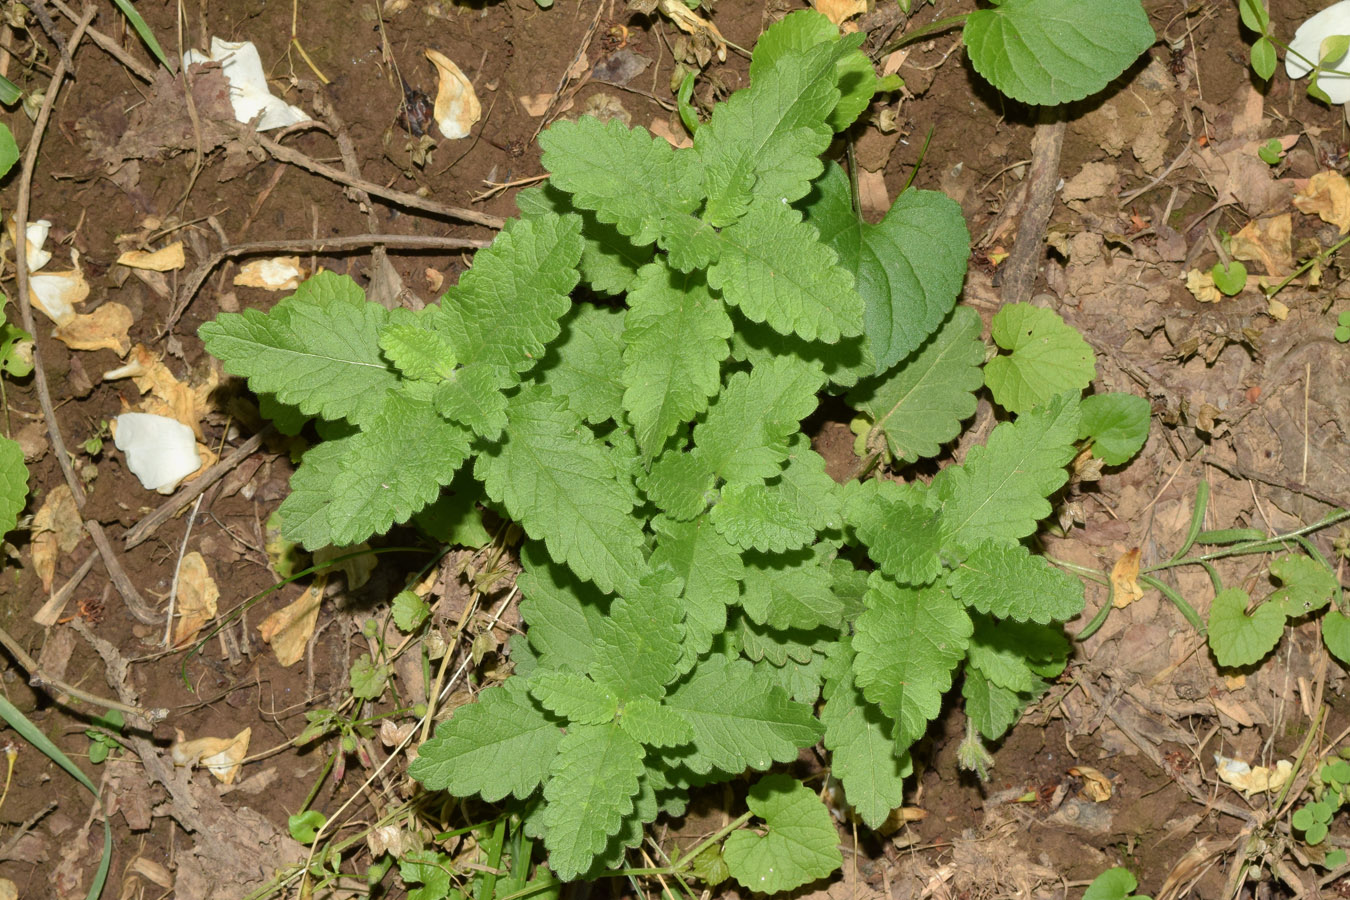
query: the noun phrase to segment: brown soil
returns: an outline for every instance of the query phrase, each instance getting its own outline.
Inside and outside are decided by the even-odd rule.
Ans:
[[[1320,291],[1287,290],[1288,320],[1274,320],[1253,291],[1221,305],[1199,305],[1185,289],[1180,266],[1208,268],[1216,260],[1206,231],[1236,232],[1257,215],[1290,210],[1185,163],[1134,198],[1187,148],[1223,153],[1233,141],[1302,136],[1278,174],[1292,179],[1347,164],[1339,112],[1311,102],[1280,73],[1251,118],[1254,89],[1234,8],[1147,1],[1160,42],[1105,95],[1073,112],[1059,168],[1064,178],[1101,177],[1100,188],[1055,208],[1050,227],[1057,240],[1036,287],[1098,350],[1102,387],[1147,394],[1157,417],[1143,457],[1069,497],[1079,521],[1046,551],[1068,561],[1106,569],[1131,546],[1163,559],[1180,543],[1199,480],[1213,488],[1209,527],[1296,528],[1349,501],[1345,436],[1348,351],[1328,339],[1342,288],[1338,263],[1328,265]],[[957,710],[943,716],[919,751],[911,804],[927,815],[886,839],[862,834],[831,896],[1074,897],[1103,868],[1127,864],[1150,894],[1175,877],[1169,897],[1296,896],[1322,875],[1293,846],[1245,847],[1243,809],[1259,817],[1274,800],[1243,797],[1215,780],[1213,753],[1260,762],[1293,757],[1307,732],[1310,690],[1323,683],[1331,706],[1323,748],[1347,725],[1339,666],[1324,674],[1316,624],[1302,624],[1242,686],[1222,677],[1185,621],[1154,593],[1115,615],[1082,647],[1060,685],[996,748],[992,782],[960,774],[954,757],[966,724]],[[83,633],[104,641],[131,664],[114,682],[171,716],[99,767],[89,762],[88,706],[29,684],[17,664],[5,668],[5,695],[115,799],[110,896],[241,897],[296,857],[286,822],[318,785],[311,807],[335,813],[390,751],[380,740],[365,741],[340,780],[324,768],[335,742],[294,749],[307,712],[340,702],[353,661],[372,646],[364,628],[424,557],[385,556],[371,585],[325,602],[304,660],[285,668],[258,639],[257,624],[301,594],[294,584],[250,604],[193,654],[163,651],[164,630],[133,619],[100,565],[93,566],[52,628],[32,621],[47,597],[32,564],[33,539],[21,528],[1,591],[0,624],[51,674],[95,694],[109,693],[109,662]],[[543,174],[534,138],[542,123],[521,98],[554,94],[582,51],[590,64],[624,48],[651,61],[625,88],[567,81],[568,116],[608,97],[638,124],[679,123],[671,113],[672,25],[625,11],[621,1],[416,2],[377,23],[374,4],[299,4],[298,35],[314,67],[289,48],[291,4],[221,0],[184,6],[184,40],[200,48],[214,35],[256,42],[275,90],[308,109],[331,108],[366,181],[494,216],[512,216],[514,188],[492,188]],[[213,367],[195,332],[222,310],[269,307],[280,295],[230,284],[239,266],[229,260],[210,275],[166,337],[159,334],[191,269],[224,243],[366,234],[370,232],[491,239],[491,229],[375,201],[373,221],[333,182],[239,146],[212,151],[119,62],[86,41],[52,114],[33,181],[30,219],[50,218],[59,261],[75,247],[93,291],[83,311],[114,300],[132,311],[131,341],[152,349],[181,381],[200,385]],[[62,433],[90,490],[86,514],[102,522],[132,583],[155,608],[169,595],[183,548],[200,551],[221,591],[222,617],[273,586],[264,530],[292,471],[285,442],[270,440],[190,514],[169,519],[146,542],[124,551],[121,537],[164,499],[143,490],[110,443],[94,458],[78,447],[104,421],[143,399],[132,382],[101,377],[124,362],[113,350],[71,351],[40,324],[38,338]],[[957,197],[978,240],[966,296],[987,318],[1000,302],[998,261],[1013,241],[1034,118],[982,83],[947,33],[911,50],[894,130],[856,129],[858,159],[895,197],[930,142],[914,183]],[[22,740],[1,814],[0,871],[25,896],[84,896],[103,847],[88,793]],[[458,61],[482,97],[485,115],[468,140],[440,142],[424,165],[414,165],[399,114],[402,85],[435,94],[426,46]],[[250,759],[234,788],[222,791],[206,773],[172,775],[176,792],[139,764],[136,748],[158,753],[176,737],[229,736],[251,728]],[[114,267],[126,234],[177,225],[190,262],[160,290]],[[416,302],[430,301],[467,266],[461,252],[389,250],[393,267]],[[711,16],[730,43],[750,48],[769,20],[803,2],[720,0]],[[205,443],[223,456],[259,427],[228,382],[203,426]],[[7,73],[25,90],[45,89],[56,59],[48,39],[15,31]],[[487,609],[507,598],[512,565],[451,554],[443,568],[446,622],[456,624],[464,606],[457,565],[503,569]],[[64,481],[55,453],[41,436],[32,441],[30,514]],[[823,422],[816,444],[836,473],[855,465],[847,419]],[[699,80],[701,104],[746,84],[747,63],[734,53]],[[6,384],[13,431],[43,420],[31,378]],[[313,158],[341,168],[336,135],[310,129],[284,141]],[[144,48],[106,1],[93,24],[149,67]],[[163,43],[172,45],[179,5],[149,0],[137,5]],[[371,257],[363,251],[302,260],[366,280]],[[93,550],[88,539],[57,558],[54,586],[64,585]],[[1285,34],[1321,3],[1301,2],[1276,10],[1276,29]],[[1110,800],[1084,801],[1084,765],[1111,780]],[[475,618],[469,627],[502,644],[517,618],[511,608],[496,626]],[[1328,243],[1321,221],[1296,213],[1295,238]],[[139,135],[120,168],[106,164],[111,145],[128,132]],[[915,24],[974,7],[966,0],[936,10],[916,2]],[[1188,597],[1209,597],[1204,574],[1178,585]],[[377,815],[360,795],[347,814],[366,824]],[[397,769],[376,780],[388,799],[401,791]],[[21,148],[32,131],[27,116],[9,115]],[[701,834],[707,820],[693,815],[670,825]],[[12,175],[1,202],[13,211],[19,178]],[[1103,590],[1089,586],[1089,614],[1106,601]],[[1255,884],[1229,880],[1245,859]],[[1224,189],[1230,205],[1199,219]],[[361,872],[370,858],[358,852],[344,867]],[[1225,570],[1230,584],[1260,570]]]

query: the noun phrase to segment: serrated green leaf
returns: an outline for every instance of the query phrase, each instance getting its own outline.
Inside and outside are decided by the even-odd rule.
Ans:
[[[964,711],[980,733],[988,740],[998,740],[1018,721],[1028,704],[1039,690],[1023,694],[994,684],[979,669],[967,668],[963,677],[962,692],[965,702]]]
[[[834,872],[842,863],[838,834],[829,811],[812,790],[787,775],[769,775],[759,780],[749,791],[747,804],[753,813],[765,820],[766,834],[753,830],[738,830],[728,836],[723,845],[723,854],[731,875],[744,886],[756,892],[771,894],[796,888]]]
[[[718,239],[712,227],[691,215],[704,199],[697,155],[691,150],[677,153],[664,139],[656,138],[640,127],[629,130],[617,119],[604,123],[584,115],[575,121],[557,121],[539,136],[543,165],[550,170],[552,184],[572,194],[573,204],[594,211],[600,222],[611,224],[640,247],[656,242],[669,253],[671,265],[683,272],[707,266],[718,254]]]
[[[854,674],[866,697],[896,722],[894,737],[897,751],[904,751],[924,734],[929,721],[940,712],[942,695],[951,688],[953,672],[964,655],[974,627],[963,606],[942,587],[917,589],[897,587],[878,573],[872,573],[865,601],[868,608],[856,621],[853,645],[856,655]]]
[[[1129,394],[1113,392],[1085,397],[1080,403],[1082,414],[1079,439],[1092,438],[1094,455],[1110,465],[1121,465],[1137,454],[1147,440],[1152,408],[1146,399]]]
[[[220,359],[227,372],[247,378],[253,391],[274,394],[279,400],[309,414],[368,426],[380,414],[387,394],[399,384],[399,375],[381,354],[378,344],[379,331],[392,323],[409,320],[411,314],[404,310],[399,315],[366,300],[363,290],[349,277],[322,271],[301,284],[294,294],[278,303],[268,314],[252,308],[238,314],[223,313],[198,331],[208,352]]]
[[[399,876],[407,883],[422,886],[409,893],[410,900],[429,900],[434,897],[449,900],[457,893],[452,887],[453,863],[446,854],[430,849],[410,850],[398,856]]]
[[[706,468],[730,483],[757,483],[778,474],[787,455],[789,437],[798,431],[800,421],[810,415],[817,405],[816,394],[825,378],[819,367],[790,357],[782,357],[755,368],[749,373],[740,372],[731,376],[703,421],[693,432],[698,454]]]
[[[1239,588],[1229,588],[1218,592],[1212,603],[1208,628],[1208,639],[1211,650],[1218,665],[1225,668],[1246,666],[1257,662],[1272,650],[1282,637],[1286,616],[1279,603],[1267,602],[1259,606],[1249,615],[1246,611],[1250,601],[1248,594]]]
[[[397,628],[405,634],[415,631],[426,621],[430,614],[430,605],[411,590],[404,590],[395,596],[391,604],[391,617]]]
[[[537,382],[549,386],[554,396],[566,398],[570,409],[592,424],[620,418],[624,385],[617,365],[624,351],[622,310],[578,302],[562,321],[562,333],[550,346],[535,375]]]
[[[808,629],[774,629],[756,622],[747,614],[743,612],[736,616],[734,624],[734,637],[740,644],[741,653],[747,658],[757,663],[763,661],[775,667],[788,667],[790,661],[802,667],[810,664],[816,655],[824,653],[839,636],[839,628],[824,626]]]
[[[693,727],[675,710],[661,705],[656,699],[649,697],[637,697],[624,705],[619,725],[634,739],[645,745],[659,747],[672,747],[688,743],[694,739]]]
[[[855,386],[860,379],[871,375],[875,370],[875,364],[864,336],[845,338],[834,344],[803,340],[795,335],[783,335],[765,324],[752,322],[733,310],[733,321],[736,329],[732,339],[731,351],[733,360],[759,366],[774,358],[790,355],[807,362],[821,365],[830,383],[845,388]]]
[[[808,341],[836,342],[842,337],[863,333],[863,301],[854,288],[853,274],[839,265],[837,252],[819,240],[817,229],[801,220],[800,214],[785,204],[772,199],[754,202],[745,215],[719,233],[720,258],[707,272],[708,283],[752,321],[765,323],[782,334],[795,334]]]
[[[544,790],[547,803],[542,815],[550,867],[562,880],[572,879],[589,869],[595,857],[605,849],[609,837],[618,832],[623,819],[634,810],[634,797],[639,791],[639,779],[643,772],[643,748],[616,724],[574,727],[559,743]],[[508,767],[515,761],[504,759]]]
[[[695,773],[706,773],[715,768],[729,772],[740,772],[748,768],[764,771],[775,762],[785,762],[796,758],[798,749],[814,744],[823,733],[809,706],[791,701],[780,687],[773,686],[745,660],[731,660],[713,655],[701,661],[688,680],[683,682],[666,698],[665,705],[678,711],[694,728],[693,752],[682,760]]]
[[[361,700],[377,700],[384,691],[390,672],[389,666],[375,664],[370,654],[362,654],[351,666],[349,674],[349,685],[353,696]]]
[[[1078,0],[1006,0],[997,6],[972,12],[967,19],[962,36],[974,68],[1004,94],[1027,104],[1054,105],[1072,102],[1099,92],[1131,64],[1157,39],[1139,0],[1096,0],[1088,4]]]
[[[292,481],[292,491],[280,507],[284,535],[311,550],[326,546],[346,546],[384,532],[435,499],[442,487],[450,483],[469,452],[469,432],[437,415],[431,404],[400,391],[390,393],[383,412],[366,430],[335,440],[326,441],[307,452]]]
[[[25,506],[28,490],[28,471],[24,463],[23,453],[19,444],[10,438],[0,437],[0,536],[15,528],[18,516]]]
[[[824,746],[831,751],[831,774],[842,783],[849,803],[870,828],[880,828],[893,810],[903,804],[904,778],[912,773],[912,764],[907,753],[897,754],[891,734],[892,725],[875,705],[868,702],[855,682],[852,668],[854,656],[850,640],[839,641],[832,649],[826,664],[824,702],[819,718],[825,726]]]
[[[982,612],[1009,619],[1046,623],[1069,620],[1081,612],[1086,602],[1082,582],[1051,566],[1043,557],[1032,554],[1022,543],[985,541],[972,548],[970,553],[949,575],[946,582],[953,595],[964,603]]]
[[[1061,629],[1040,624],[997,620],[978,613],[971,617],[974,627],[967,651],[968,668],[978,669],[994,684],[1018,693],[1030,693],[1042,683],[1032,664],[1060,663],[1066,659],[1071,648]]]
[[[941,550],[941,534],[938,527],[938,515],[932,510],[887,498],[879,498],[867,517],[855,525],[858,538],[868,547],[869,555],[888,576],[899,584],[919,586],[931,583],[942,570]]]
[[[384,326],[379,330],[378,344],[385,356],[404,377],[409,379],[436,382],[442,381],[450,377],[457,362],[452,348],[445,337],[419,324],[399,323]]]
[[[456,796],[481,795],[484,801],[495,802],[510,794],[523,800],[547,777],[563,734],[557,724],[534,705],[525,690],[524,679],[512,678],[502,686],[481,690],[477,702],[457,708],[451,718],[437,725],[434,736],[419,747],[417,758],[410,763],[408,773],[430,790],[446,790]]]
[[[668,684],[676,677],[684,630],[682,623],[683,611],[677,598],[680,585],[672,571],[662,570],[646,577],[632,596],[615,601],[596,630],[596,652],[589,671],[595,681],[625,701],[641,696],[660,698]]]
[[[1004,305],[991,321],[991,335],[996,344],[1011,354],[996,356],[985,365],[984,378],[996,402],[1011,412],[1021,413],[1064,391],[1082,391],[1095,376],[1095,355],[1077,330],[1068,325],[1052,310],[1021,303]]]
[[[708,460],[700,453],[685,453],[672,449],[657,460],[648,472],[639,478],[639,485],[649,500],[671,518],[680,521],[692,520],[704,512],[715,497],[712,491],[716,477]]]
[[[863,383],[849,395],[850,404],[870,415],[874,423],[874,430],[884,436],[891,454],[901,460],[910,461],[938,455],[942,446],[960,433],[962,421],[974,414],[976,407],[975,393],[983,383],[982,365],[986,349],[980,338],[981,322],[978,314],[966,307],[958,307],[938,330],[891,373],[877,380]]]
[[[701,273],[680,273],[657,261],[640,270],[628,294],[629,310],[624,318],[622,383],[626,386],[622,401],[633,425],[638,445],[648,459],[656,455],[679,426],[707,408],[709,398],[720,388],[720,363],[726,358],[733,325],[720,300],[712,296]]]
[[[612,225],[600,222],[590,210],[574,209],[568,194],[551,184],[520,190],[516,195],[517,206],[523,218],[534,218],[548,212],[581,216],[583,248],[578,266],[582,280],[598,293],[616,295],[627,290],[638,269],[653,259],[653,247],[637,247]]]
[[[791,629],[811,630],[820,625],[839,627],[842,619],[843,605],[833,592],[833,580],[827,563],[828,553],[824,545],[785,553],[770,554],[754,552],[745,554],[745,580],[741,606],[752,620],[776,630]]]
[[[448,339],[460,364],[485,363],[518,373],[529,371],[544,354],[547,345],[560,333],[559,320],[571,306],[570,294],[579,279],[576,267],[582,248],[579,218],[545,214],[531,220],[509,220],[489,247],[476,253],[473,265],[443,297],[439,305],[427,315],[432,325]]]
[[[1279,604],[1286,617],[1295,618],[1321,609],[1329,603],[1337,588],[1336,575],[1325,566],[1309,557],[1301,554],[1288,554],[1271,561],[1270,574],[1282,583],[1282,587],[1271,594],[1267,602]]]
[[[829,166],[802,204],[808,222],[820,231],[820,239],[837,251],[840,266],[855,275],[856,289],[864,303],[863,328],[877,366],[874,374],[880,374],[911,354],[942,324],[954,306],[964,279],[971,240],[959,205],[942,193],[909,189],[900,194],[879,224],[863,222],[852,208],[849,180],[839,166]]]
[[[521,552],[522,572],[516,581],[522,595],[520,614],[528,626],[529,643],[538,655],[540,667],[585,673],[596,654],[597,634],[609,610],[610,600],[591,583],[581,581],[569,569],[552,561],[538,544],[526,543]]]
[[[737,602],[745,570],[740,553],[716,531],[705,516],[685,523],[661,517],[652,522],[657,539],[650,561],[653,571],[667,566],[684,582],[682,597],[685,615],[685,659],[698,657],[710,649],[714,636],[723,632],[727,626],[727,607]]]
[[[825,121],[841,99],[837,84],[839,61],[858,46],[859,38],[851,36],[784,52],[774,63],[757,65],[748,90],[739,91],[714,108],[712,118],[696,132],[693,145],[702,163],[705,190],[708,200],[703,216],[715,226],[725,227],[742,217],[754,199],[791,203],[806,194],[823,165],[818,157],[829,145],[833,132]]]
[[[436,410],[441,416],[469,428],[478,436],[488,440],[496,440],[505,426],[507,402],[505,395],[497,388],[503,379],[501,367],[479,363],[455,370],[449,378],[436,385],[433,398]]]
[[[1345,665],[1350,665],[1350,618],[1335,609],[1331,609],[1322,617],[1321,624],[1323,640],[1329,652]]]
[[[483,523],[483,513],[478,508],[478,504],[486,500],[482,487],[474,478],[471,467],[463,466],[448,487],[442,491],[438,498],[414,514],[413,520],[418,527],[435,540],[447,544],[478,549],[492,540]]]
[[[1078,397],[1065,393],[1019,417],[1016,422],[998,424],[985,445],[972,447],[962,465],[945,468],[929,487],[942,510],[941,525],[944,546],[969,547],[982,540],[1015,541],[1033,532],[1037,522],[1052,512],[1048,499],[1069,477],[1065,468],[1075,454],[1074,442],[1079,426]]]
[[[815,539],[815,530],[792,507],[785,498],[763,486],[738,484],[725,486],[719,502],[711,509],[709,519],[717,531],[733,544],[747,550],[754,549],[778,553],[803,547]]]
[[[782,498],[796,515],[817,531],[834,530],[843,526],[842,493],[840,486],[826,471],[824,458],[811,449],[810,440],[804,433],[798,432],[790,437],[788,457],[781,474],[768,482],[768,488]]]
[[[508,438],[501,445],[478,456],[475,471],[489,493],[530,535],[544,540],[552,556],[607,592],[632,587],[646,567],[642,550],[644,539],[640,522],[632,514],[634,499],[619,479],[619,468],[609,451],[590,434],[576,414],[566,409],[566,401],[550,395],[547,388],[527,387],[511,401],[508,411]]]
[[[766,657],[760,660],[754,661],[755,671],[767,674],[772,683],[777,685],[794,701],[813,706],[819,698],[823,678],[825,658],[822,653],[813,653],[805,662],[780,665],[775,665]],[[833,637],[839,637],[836,629]],[[776,635],[783,632],[772,632]]]
[[[839,28],[815,10],[797,10],[774,23],[760,37],[755,46],[750,68],[752,82],[786,55],[804,51],[817,44],[839,39]],[[847,128],[867,107],[879,87],[879,83],[871,64],[862,52],[850,51],[837,61],[835,71],[835,85],[841,96],[827,121],[835,133]]]
[[[575,672],[557,671],[535,672],[528,682],[530,693],[545,708],[566,719],[573,725],[599,725],[614,719],[619,709],[619,700],[614,692]]]

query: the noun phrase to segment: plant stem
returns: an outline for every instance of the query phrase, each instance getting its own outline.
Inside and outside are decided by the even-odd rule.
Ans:
[[[905,35],[883,48],[879,55],[886,55],[900,48],[929,36],[964,24],[969,15],[965,13],[939,19],[916,31]]]
[[[1298,537],[1318,531],[1329,526],[1350,518],[1350,509],[1343,509],[1332,512],[1317,522],[1294,531],[1257,541],[1237,545],[1199,556],[1167,561],[1142,569],[1141,575],[1189,564],[1197,564],[1230,557],[1262,552],[1273,549]]]
[[[1268,298],[1273,298],[1296,278],[1301,275],[1314,265],[1324,262],[1350,241],[1350,235],[1347,235],[1325,250],[1301,264],[1297,269],[1272,288],[1267,288],[1265,292]]]
[[[692,861],[710,845],[719,841],[731,832],[739,828],[753,817],[753,812],[746,812],[696,845],[681,857],[679,861],[668,866],[626,869],[609,873],[616,876],[629,875],[675,875],[684,872]],[[498,900],[512,900],[508,896]]]

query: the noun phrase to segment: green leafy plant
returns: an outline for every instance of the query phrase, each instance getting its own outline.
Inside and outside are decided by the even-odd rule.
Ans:
[[[124,716],[117,710],[109,710],[92,720],[93,727],[86,729],[85,734],[90,740],[89,759],[91,763],[97,765],[105,762],[113,751],[121,749],[122,745],[118,737],[125,726]]]
[[[797,12],[768,29],[755,49],[750,86],[716,107],[685,151],[636,128],[584,118],[556,123],[540,136],[551,183],[519,194],[520,213],[437,304],[418,312],[370,304],[351,279],[320,272],[270,310],[223,315],[200,330],[208,349],[291,423],[314,417],[324,440],[306,452],[279,513],[285,536],[310,548],[357,543],[446,503],[481,503],[524,528],[519,586],[525,637],[512,643],[513,674],[441,723],[409,769],[426,788],[504,805],[561,879],[599,875],[619,865],[657,815],[683,813],[690,789],[789,762],[820,741],[858,816],[877,827],[901,801],[910,752],[959,678],[966,711],[982,739],[997,740],[1063,669],[1070,645],[1058,623],[1083,609],[1083,585],[1036,554],[1029,542],[1082,449],[1121,465],[1144,444],[1148,402],[1109,394],[1086,404],[1081,395],[1096,371],[1092,351],[1054,312],[1021,305],[1000,312],[993,337],[1003,352],[988,363],[977,314],[956,306],[970,241],[958,205],[939,193],[906,189],[879,224],[863,223],[845,173],[820,155],[867,106],[879,83],[858,43],[815,12]],[[841,862],[829,813],[810,789],[774,773],[750,787],[746,813],[687,854],[647,873],[734,879],[755,891],[787,891],[833,872]],[[985,382],[1009,419],[929,483],[879,478],[836,484],[801,428],[825,392],[842,396],[867,419],[859,473],[936,457],[959,435]],[[1008,0],[985,27],[985,48],[1043,28],[1058,2]],[[1054,86],[1104,84],[1130,61],[1113,49],[1089,78],[1077,64]],[[416,630],[428,612],[418,599],[400,594],[391,613],[399,629]],[[1000,75],[1027,75],[1027,61],[1013,51]],[[1112,17],[1143,16],[1136,1],[1111,3]],[[344,726],[331,714],[310,723],[319,734]],[[578,283],[610,302],[573,301]],[[443,887],[429,869],[421,885]]]
[[[1148,896],[1133,894],[1138,885],[1136,877],[1126,869],[1121,867],[1114,867],[1103,872],[1093,880],[1085,892],[1083,900],[1151,900]]]
[[[0,536],[13,529],[26,503],[28,490],[28,473],[21,448],[17,442],[6,436],[0,436]],[[8,297],[0,297],[0,373],[12,377],[25,377],[32,372],[31,352],[32,338],[27,332],[4,319],[4,308],[8,301]],[[0,123],[0,179],[7,175],[19,158],[19,150],[9,127]],[[9,431],[7,398],[3,380],[0,380],[0,403],[5,407],[6,433]]]
[[[1311,795],[1310,799],[1293,812],[1290,822],[1294,830],[1309,847],[1316,847],[1326,840],[1331,824],[1336,815],[1350,800],[1350,764],[1343,755],[1321,762],[1314,778],[1309,780],[1307,789]],[[1326,868],[1335,868],[1344,864],[1346,860],[1346,852],[1340,848],[1326,851],[1321,861]]]
[[[1348,76],[1344,68],[1346,55],[1350,50],[1350,34],[1329,34],[1326,29],[1336,29],[1337,24],[1344,24],[1344,17],[1328,8],[1323,10],[1324,28],[1297,36],[1292,44],[1286,43],[1273,33],[1265,0],[1239,0],[1238,7],[1242,24],[1257,36],[1250,49],[1250,64],[1254,73],[1263,80],[1269,80],[1275,73],[1281,52],[1285,55],[1288,73],[1295,78],[1309,75],[1307,92],[1310,97],[1328,104],[1345,103],[1344,79]],[[1334,99],[1318,82],[1326,76],[1332,76]],[[1257,151],[1268,161],[1266,148]]]
[[[1350,309],[1342,312],[1338,315],[1337,324],[1333,333],[1334,338],[1339,342],[1344,343],[1350,342]]]

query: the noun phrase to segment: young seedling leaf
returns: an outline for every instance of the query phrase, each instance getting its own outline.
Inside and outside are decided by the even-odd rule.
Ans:
[[[896,754],[891,732],[892,724],[875,705],[868,702],[854,680],[853,667],[854,654],[850,642],[846,638],[833,646],[826,661],[824,697],[820,718],[826,729],[823,740],[825,747],[831,751],[831,774],[843,783],[848,802],[868,826],[874,829],[880,828],[892,811],[903,804],[904,780],[913,770],[908,754]]]
[[[712,297],[702,273],[683,273],[671,269],[662,262],[653,262],[639,271],[628,294],[629,309],[624,319],[623,341],[622,402],[634,427],[638,445],[647,458],[655,457],[678,427],[706,409],[710,398],[720,387],[720,365],[727,356],[732,323],[720,299]]]
[[[849,395],[850,402],[870,416],[893,456],[906,462],[936,456],[943,445],[959,434],[962,421],[974,414],[976,407],[975,393],[985,381],[982,369],[986,348],[980,338],[981,323],[978,313],[968,307],[957,307],[935,333],[893,371],[879,379],[863,383]]]
[[[951,688],[954,669],[963,656],[974,627],[963,606],[942,587],[918,589],[898,587],[879,573],[872,573],[865,601],[868,608],[856,621],[853,646],[857,655],[854,667],[858,684],[862,687],[865,697],[895,721],[894,739],[897,752],[903,752],[924,734],[929,721],[939,714],[942,695]],[[908,649],[903,653],[894,652],[901,645]]]
[[[748,808],[765,821],[766,833],[741,829],[728,836],[723,846],[723,854],[731,875],[745,887],[757,892],[771,894],[796,888],[834,872],[842,863],[838,834],[829,812],[812,790],[786,775],[768,775],[751,787],[747,800]]]
[[[1321,622],[1323,640],[1329,652],[1344,664],[1350,665],[1350,618],[1333,608],[1326,613]]]
[[[1263,0],[1239,0],[1238,4],[1241,21],[1248,29],[1258,34],[1264,34],[1269,26],[1269,14]]]
[[[1079,439],[1091,438],[1093,442],[1093,454],[1109,465],[1122,465],[1139,452],[1147,439],[1152,409],[1146,399],[1130,394],[1112,392],[1084,397],[1080,405],[1082,416],[1080,424]]]
[[[820,238],[838,253],[840,266],[853,274],[864,305],[863,330],[876,362],[876,375],[886,371],[912,353],[942,324],[953,308],[965,276],[970,237],[959,205],[942,193],[909,189],[900,194],[880,223],[874,225],[862,221],[852,208],[848,178],[839,166],[830,166],[802,203],[808,222],[820,231]]]
[[[520,799],[527,798],[548,775],[562,737],[558,722],[541,711],[529,698],[523,678],[481,691],[476,702],[457,708],[451,718],[438,724],[434,736],[420,746],[417,758],[409,765],[409,774],[430,790],[446,790],[457,796],[481,795],[486,802],[495,802],[510,794]],[[502,760],[510,760],[510,765],[502,765]]]
[[[1044,624],[1070,619],[1079,614],[1085,605],[1084,589],[1081,581],[1053,568],[1042,556],[1033,555],[1022,543],[1010,541],[983,541],[974,546],[968,555],[947,577],[947,586],[956,598],[979,611],[1003,618]]]
[[[1216,288],[1226,296],[1233,296],[1241,292],[1247,284],[1247,270],[1241,262],[1233,260],[1226,265],[1217,262],[1211,269],[1210,273]]]
[[[1010,354],[996,356],[986,364],[984,376],[996,402],[1011,412],[1021,413],[1064,391],[1080,391],[1087,386],[1095,375],[1095,355],[1077,330],[1068,325],[1052,310],[1021,303],[1003,306],[991,321],[991,335],[996,344]]]
[[[1263,80],[1269,80],[1274,74],[1277,67],[1278,57],[1275,45],[1268,37],[1262,36],[1253,43],[1250,52],[1250,60],[1253,71]]]
[[[813,10],[799,10],[784,17],[769,27],[756,42],[750,67],[752,82],[788,54],[802,52],[819,43],[835,40],[840,30],[823,15]],[[840,94],[838,103],[828,117],[828,123],[834,132],[845,130],[866,108],[881,84],[870,62],[863,53],[855,50],[843,55],[835,65],[836,88]]]
[[[7,125],[0,124],[0,178],[5,177],[20,157],[19,149],[11,131]],[[0,101],[6,105],[10,105],[19,98],[17,94],[13,99],[6,99],[0,95]]]
[[[1138,884],[1134,875],[1124,868],[1116,867],[1102,872],[1086,890],[1083,900],[1147,900],[1147,898],[1131,896]]]
[[[1282,635],[1286,617],[1280,603],[1265,602],[1248,615],[1247,610],[1250,600],[1246,592],[1238,588],[1229,588],[1219,592],[1213,599],[1208,627],[1209,644],[1218,665],[1225,668],[1246,666],[1257,662],[1274,648]]]
[[[644,567],[642,524],[631,515],[634,499],[619,479],[616,458],[583,427],[578,416],[566,408],[566,400],[551,397],[546,388],[526,388],[510,402],[508,417],[511,440],[477,457],[475,470],[489,494],[533,537],[544,540],[551,555],[606,591],[632,587]]]
[[[1267,602],[1279,604],[1287,617],[1295,618],[1320,610],[1329,603],[1337,587],[1335,574],[1325,566],[1310,557],[1300,554],[1288,554],[1271,561],[1270,574],[1282,583],[1282,587],[1271,594]]]
[[[608,838],[618,832],[625,817],[634,810],[633,796],[638,793],[644,753],[642,746],[616,724],[575,726],[559,743],[544,790],[547,803],[542,815],[550,867],[562,880],[572,879],[589,869],[595,856],[605,849]]]
[[[1096,0],[1088,4],[1078,0],[1006,0],[997,6],[972,12],[967,19],[962,36],[974,68],[1004,94],[1024,103],[1050,106],[1073,102],[1101,91],[1157,40],[1140,0]]]

